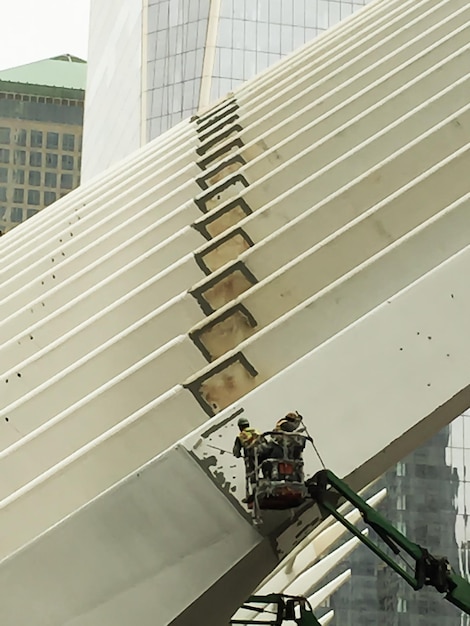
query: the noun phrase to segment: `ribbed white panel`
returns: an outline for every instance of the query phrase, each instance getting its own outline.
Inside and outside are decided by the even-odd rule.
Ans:
[[[216,559],[202,531],[186,559],[174,564],[177,536],[140,531],[125,533],[134,506],[168,496],[182,534],[208,521],[187,511],[185,494],[130,488],[143,465],[177,454],[169,448],[217,415],[212,423],[225,447],[233,436],[234,402],[267,429],[284,410],[297,407],[307,414],[327,464],[359,488],[467,406],[465,356],[468,352],[466,318],[470,214],[470,74],[470,7],[467,0],[380,0],[253,80],[193,120],[185,122],[0,239],[0,559],[6,599],[0,605],[0,622],[17,626],[126,626],[135,617],[141,626],[155,625],[155,611],[169,596],[149,585],[155,572],[145,559],[150,541],[166,543],[158,572],[174,571],[183,592],[173,595],[163,622],[219,624],[319,522],[310,509],[302,515],[299,527],[274,523],[265,534],[252,530],[239,497],[240,468],[214,452],[222,471],[208,464],[208,449],[190,440],[181,483],[191,485],[191,472],[198,471],[216,509],[220,505],[246,543],[236,565],[230,549]],[[118,539],[96,565],[101,544],[95,530],[110,513]],[[58,564],[53,577],[34,569],[43,584],[32,594],[28,571],[41,560]],[[378,426],[369,414],[371,406],[392,415]],[[169,513],[161,504],[162,527],[170,529]],[[339,432],[347,433],[347,451],[336,438]],[[220,479],[220,472],[235,484],[233,492]],[[223,586],[224,603],[213,598]],[[256,551],[265,555],[253,568]],[[209,619],[204,608],[208,601],[213,610]],[[58,558],[67,545],[69,559]],[[312,457],[310,471],[320,464]]]

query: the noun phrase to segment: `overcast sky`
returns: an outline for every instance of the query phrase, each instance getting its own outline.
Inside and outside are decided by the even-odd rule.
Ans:
[[[0,13],[3,25],[0,48],[0,70],[63,54],[68,53],[86,59],[87,55],[89,9],[91,0],[1,0],[1,8]]]

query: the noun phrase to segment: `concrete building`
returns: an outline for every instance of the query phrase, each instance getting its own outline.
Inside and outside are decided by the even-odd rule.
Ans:
[[[185,118],[215,101],[308,41],[365,5],[366,0],[237,0],[131,0],[118,7],[113,0],[95,0],[91,5],[89,64],[85,118],[83,180],[87,180]]]
[[[32,216],[79,185],[80,179],[82,132],[86,71],[85,62],[68,54],[9,69],[0,72],[0,231],[5,232]]]

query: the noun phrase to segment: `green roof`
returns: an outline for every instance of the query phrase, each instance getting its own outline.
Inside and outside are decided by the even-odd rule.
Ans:
[[[86,82],[86,72],[87,66],[85,61],[68,54],[31,63],[0,71],[0,81],[14,83],[17,85],[34,85],[79,90],[85,90]]]

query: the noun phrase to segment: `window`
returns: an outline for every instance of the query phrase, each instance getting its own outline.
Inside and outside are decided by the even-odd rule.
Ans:
[[[67,170],[73,170],[74,164],[74,157],[70,155],[63,155],[62,158],[62,169]]]
[[[29,172],[29,180],[28,178],[29,185],[38,186],[40,186],[41,182],[41,175],[40,171],[34,170],[33,170]]]
[[[406,464],[403,462],[401,461],[397,463],[396,468],[396,473],[397,477],[402,477],[406,476]]]
[[[13,197],[13,201],[16,203],[23,203],[24,199],[24,189],[19,188],[15,188],[14,190]]]
[[[406,521],[401,520],[396,523],[396,527],[398,531],[404,535],[406,535],[407,531]]]
[[[10,149],[0,148],[0,163],[9,163],[10,155]]]
[[[51,192],[48,191],[44,192],[44,204],[47,206],[52,203],[55,202],[56,198],[56,194],[55,192]]]
[[[25,129],[18,129],[16,132],[15,137],[15,141],[16,145],[21,146],[26,146],[27,132]]]
[[[28,193],[28,204],[31,205],[39,205],[40,201],[40,195],[39,191],[35,190],[29,190]]]
[[[72,134],[64,134],[62,140],[62,146],[63,150],[69,151],[73,151],[74,150],[75,142],[75,136]]]
[[[406,497],[404,494],[401,494],[397,495],[397,510],[406,510]]]
[[[24,184],[25,180],[25,171],[20,169],[13,171],[13,181],[17,183],[18,184]]]
[[[15,207],[11,209],[11,218],[10,216],[11,221],[17,223],[22,222],[23,214],[23,210],[21,209],[23,208]]]
[[[0,144],[9,144],[10,142],[10,128],[4,127],[0,127]]]
[[[43,143],[43,135],[42,131],[31,130],[31,147],[42,147]]]
[[[59,134],[54,132],[48,132],[47,135],[46,147],[49,149],[58,149],[59,139]]]
[[[60,185],[62,189],[72,189],[73,187],[73,176],[70,174],[62,174],[61,177],[61,181]]]
[[[8,170],[9,169],[1,167],[3,168],[0,168],[0,182],[7,182],[8,178]]]
[[[50,153],[46,153],[46,167],[51,168],[57,168],[58,162],[58,155],[56,154]]]
[[[397,599],[397,612],[399,613],[403,613],[407,612],[407,601],[405,598],[399,597]]]
[[[26,152],[23,150],[16,150],[14,154],[14,163],[18,165],[25,165],[26,163]]]
[[[38,210],[34,209],[27,209],[27,219],[33,216],[39,212]]]
[[[41,167],[42,163],[42,153],[38,152],[31,152],[30,155],[30,166],[37,167]]]
[[[46,172],[45,175],[45,181],[44,183],[45,187],[51,188],[55,188],[57,185],[57,175],[54,173],[50,172]]]
[[[5,202],[6,202],[7,198],[7,188],[5,187],[0,187],[0,201]]]

